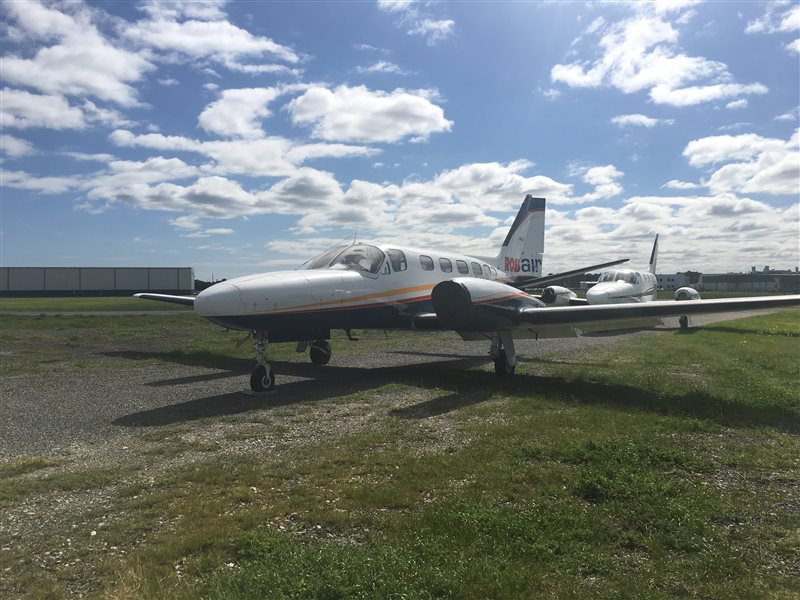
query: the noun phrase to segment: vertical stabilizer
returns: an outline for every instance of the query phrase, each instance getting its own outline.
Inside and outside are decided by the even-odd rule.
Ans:
[[[544,251],[545,198],[537,198],[527,195],[503,243],[497,259],[497,267],[511,279],[535,277],[540,276],[542,271],[542,259]]]
[[[655,275],[656,273],[656,269],[658,249],[658,235],[657,233],[654,243],[651,254],[649,266],[649,272]]]

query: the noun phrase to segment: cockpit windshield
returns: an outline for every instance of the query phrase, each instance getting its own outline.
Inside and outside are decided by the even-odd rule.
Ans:
[[[610,282],[621,281],[626,283],[635,284],[639,284],[639,279],[637,275],[634,271],[626,270],[617,270],[615,271],[609,271],[602,273],[598,280],[598,283],[605,282]]]
[[[348,247],[335,258],[330,264],[331,268],[337,267],[362,271],[374,274],[378,274],[385,259],[384,253],[378,248],[374,246],[363,244],[357,244]]]
[[[316,269],[327,268],[330,264],[335,256],[341,253],[347,246],[345,245],[338,245],[314,258],[309,264],[307,268],[310,269]]]

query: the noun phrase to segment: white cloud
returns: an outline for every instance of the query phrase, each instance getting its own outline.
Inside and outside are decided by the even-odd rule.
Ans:
[[[785,47],[787,51],[796,53],[800,54],[800,38],[794,40],[785,46]]]
[[[11,158],[15,158],[30,155],[35,153],[35,149],[31,143],[26,140],[7,134],[0,134],[0,152]]]
[[[671,89],[665,86],[655,86],[650,93],[652,100],[658,104],[667,104],[679,107],[684,107],[746,94],[765,94],[769,91],[767,87],[759,83],[752,84],[717,84],[702,86],[692,86],[679,89]]]
[[[21,90],[3,88],[0,92],[0,126],[23,129],[33,127],[41,127],[53,129],[81,129],[86,127],[83,112],[78,108],[70,106],[65,98],[55,95],[42,95],[34,94]]]
[[[39,177],[30,174],[24,171],[14,171],[0,170],[0,187],[7,187],[35,191],[44,194],[58,194],[66,192],[76,187],[80,181],[76,178],[72,177]]]
[[[450,19],[436,19],[426,10],[431,5],[404,0],[377,0],[378,8],[383,11],[395,15],[399,26],[405,27],[408,34],[424,37],[428,46],[433,46],[453,35],[455,23]]]
[[[265,136],[260,123],[271,114],[268,108],[268,104],[282,93],[281,87],[266,88],[227,89],[223,91],[219,99],[205,107],[198,119],[199,124],[205,131],[219,134],[224,137],[238,137],[254,139]]]
[[[171,19],[158,18],[153,20],[144,20],[128,25],[125,30],[125,34],[128,38],[163,52],[176,53],[190,59],[210,59],[231,69],[247,73],[290,72],[290,68],[284,65],[262,63],[254,64],[246,64],[241,61],[248,59],[259,59],[266,56],[279,61],[295,64],[300,61],[300,57],[290,48],[280,44],[267,37],[255,36],[243,29],[225,20],[199,20],[193,19],[179,22]]]
[[[196,231],[192,233],[187,234],[181,237],[192,238],[205,238],[209,237],[213,235],[229,235],[234,233],[234,230],[230,228],[210,228],[200,231]]]
[[[749,105],[747,99],[740,99],[728,103],[726,106],[727,109],[740,109],[745,108]]]
[[[429,46],[435,45],[451,36],[453,32],[455,23],[453,20],[447,19],[437,20],[426,18],[418,21],[408,30],[408,35],[418,35],[424,37]]]
[[[401,75],[409,74],[396,64],[386,61],[381,60],[369,66],[362,66],[356,67],[356,72],[360,74],[366,74],[385,73]]]
[[[746,33],[767,33],[788,32],[800,30],[800,6],[793,2],[779,1],[772,1],[767,3],[765,13],[756,20],[749,22],[745,30]]]
[[[115,130],[110,136],[111,141],[118,146],[151,148],[161,151],[185,151],[203,155],[215,160],[214,164],[204,167],[217,174],[235,174],[257,176],[288,176],[295,172],[298,165],[315,158],[357,156],[369,156],[375,153],[374,149],[368,147],[325,143],[305,144],[274,136],[260,139],[213,141],[202,141],[181,136],[167,136],[157,133],[136,135],[126,130]]]
[[[775,117],[774,116],[774,120],[781,121],[796,121],[800,120],[800,105],[792,109]]]
[[[429,98],[435,95],[429,90],[408,91],[398,88],[392,92],[372,91],[363,86],[353,87],[342,85],[332,90],[318,86],[312,86],[301,96],[292,100],[287,106],[293,122],[299,124],[313,125],[313,136],[323,139],[372,143],[376,142],[395,143],[410,137],[414,141],[426,140],[432,133],[450,131],[453,123],[445,118],[441,107],[431,102]]]
[[[687,145],[683,153],[692,165],[697,166],[721,163],[727,163],[715,170],[705,184],[713,194],[732,193],[759,193],[777,195],[800,195],[800,152],[798,152],[798,138],[800,134],[797,133],[787,141],[771,138],[764,138],[755,134],[744,134],[737,136],[715,136],[694,140]]]
[[[728,135],[712,136],[690,141],[683,151],[683,156],[687,158],[692,166],[701,166],[715,163],[750,159],[762,152],[770,150],[780,150],[786,145],[783,141],[775,139],[762,137],[756,134],[742,134],[735,136]]]
[[[672,6],[668,9],[657,4],[638,3],[631,5],[634,15],[618,22],[586,30],[583,35],[600,36],[597,56],[592,60],[558,64],[551,69],[551,80],[573,87],[613,87],[627,94],[648,90],[654,103],[687,106],[742,94],[766,93],[767,88],[761,84],[740,84],[731,82],[732,78],[725,64],[699,56],[690,56],[680,51],[678,43],[679,32],[675,27],[686,20],[671,16],[685,6]],[[704,82],[700,85],[688,85],[699,82]]]
[[[179,85],[179,81],[174,78],[170,77],[168,78],[164,78],[158,79],[158,83],[166,87],[170,87]]]
[[[154,19],[175,20],[182,17],[204,20],[216,20],[225,18],[226,13],[222,10],[228,0],[172,0],[168,2],[157,0],[148,0],[139,7]]]
[[[664,184],[662,188],[674,189],[683,190],[691,190],[703,188],[700,184],[682,181],[673,179]]]
[[[640,126],[650,128],[660,124],[671,125],[676,121],[673,119],[663,119],[653,118],[640,114],[629,114],[627,115],[619,115],[611,119],[612,123],[621,127],[628,126]]]
[[[155,67],[141,55],[109,43],[92,23],[92,12],[81,4],[63,4],[64,12],[43,5],[37,1],[4,3],[6,12],[29,38],[38,42],[56,39],[58,43],[38,49],[32,58],[24,58],[15,54],[4,55],[0,68],[0,74],[6,82],[34,88],[47,94],[82,96],[91,96],[126,106],[138,104],[136,90],[131,84],[140,81],[145,73]]]

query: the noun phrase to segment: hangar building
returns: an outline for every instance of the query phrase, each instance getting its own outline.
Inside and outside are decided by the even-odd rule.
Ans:
[[[0,272],[0,296],[92,296],[113,295],[122,296],[142,292],[174,294],[191,294],[194,290],[194,276],[192,267],[1,267]]]

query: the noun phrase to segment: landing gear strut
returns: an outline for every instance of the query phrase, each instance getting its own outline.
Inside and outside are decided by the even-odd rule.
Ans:
[[[688,316],[684,315],[679,318],[679,325],[681,330],[687,330],[689,326],[689,321]]]
[[[257,364],[251,375],[250,382],[251,389],[255,392],[263,392],[272,390],[275,385],[275,375],[267,361],[268,357],[268,340],[266,332],[263,331],[253,332],[253,337],[255,340],[253,347],[257,356]]]
[[[506,377],[514,374],[517,362],[513,338],[510,332],[498,332],[493,335],[490,350],[490,354],[494,360],[495,372],[498,377]]]

